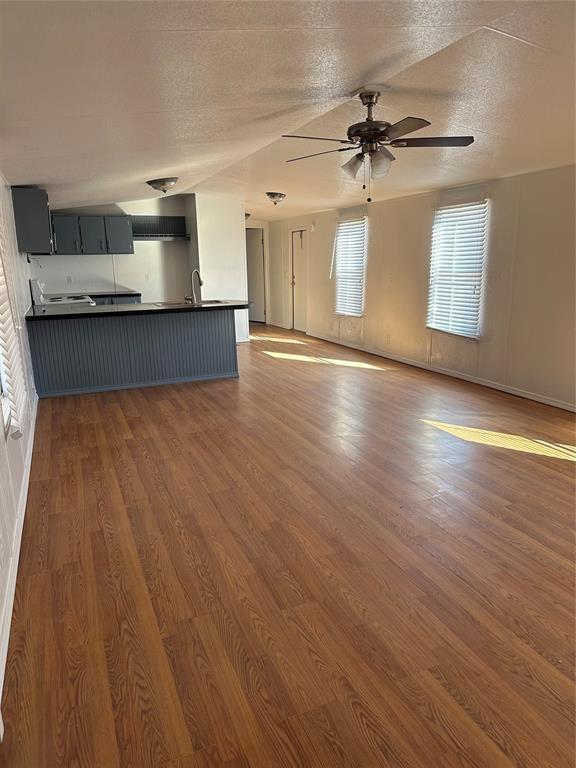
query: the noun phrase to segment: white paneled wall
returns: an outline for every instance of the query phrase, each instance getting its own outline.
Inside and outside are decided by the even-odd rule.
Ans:
[[[202,299],[226,299],[247,301],[248,293],[247,280],[245,226],[244,206],[241,201],[235,198],[205,193],[196,193],[196,206],[199,264],[203,282]],[[248,310],[235,310],[236,341],[249,341]]]
[[[0,254],[16,315],[15,319],[19,347],[25,374],[25,384],[26,394],[20,419],[20,428],[17,434],[5,434],[0,424],[0,642],[0,691],[3,683],[21,535],[26,503],[37,400],[34,387],[24,316],[30,302],[28,283],[29,272],[26,257],[18,253],[17,248],[10,187],[0,173],[0,227],[2,231],[2,250]]]
[[[290,328],[289,231],[306,228],[308,241],[308,334],[324,338],[467,379],[563,407],[574,408],[575,393],[575,302],[574,165],[487,182],[476,186],[395,199],[367,205],[369,234],[365,314],[362,319],[337,317],[334,312],[334,282],[329,278],[334,238],[339,215],[335,210],[269,223],[271,320],[275,324]],[[486,198],[491,199],[491,218],[482,332],[478,342],[426,328],[431,231],[435,206]]]

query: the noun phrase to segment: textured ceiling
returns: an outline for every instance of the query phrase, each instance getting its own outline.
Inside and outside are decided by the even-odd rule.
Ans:
[[[372,188],[375,200],[573,162],[574,5],[570,2],[465,2],[361,2],[314,1],[198,2],[0,2],[0,167],[11,183],[37,183],[48,188],[53,206],[78,205],[150,197],[145,179],[176,174],[181,180],[175,192],[201,189],[242,196],[252,214],[269,218],[358,203],[364,198],[360,184],[348,180],[339,170],[343,158],[336,154],[288,165],[283,160],[334,146],[279,138],[281,133],[301,131],[318,135],[344,136],[347,125],[364,118],[361,103],[345,98],[350,91],[369,81],[389,83],[375,116],[392,122],[408,114],[428,118],[433,124],[420,135],[474,133],[477,142],[467,149],[398,149],[390,175]],[[263,195],[270,188],[288,193],[287,201],[274,210]]]

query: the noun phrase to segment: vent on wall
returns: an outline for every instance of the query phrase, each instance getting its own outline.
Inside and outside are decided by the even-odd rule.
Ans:
[[[132,216],[133,240],[154,240],[163,241],[188,240],[189,236],[186,232],[186,220],[184,216],[168,216],[139,215]]]

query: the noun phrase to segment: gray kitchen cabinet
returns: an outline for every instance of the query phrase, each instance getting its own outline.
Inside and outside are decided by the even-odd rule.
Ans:
[[[12,197],[18,246],[18,250],[23,253],[38,254],[48,254],[52,252],[52,234],[51,229],[48,196],[45,190],[35,187],[12,187]]]
[[[106,231],[103,216],[79,216],[79,225],[81,238],[82,252],[85,254],[98,254],[107,252],[106,237]]]
[[[70,215],[53,215],[52,220],[54,240],[54,252],[57,254],[82,254],[79,220],[78,216]]]
[[[117,305],[126,304],[137,304],[141,303],[141,296],[116,296],[111,298],[111,304]]]
[[[104,216],[106,232],[108,252],[113,254],[134,253],[132,226],[131,217],[119,215],[117,216]]]

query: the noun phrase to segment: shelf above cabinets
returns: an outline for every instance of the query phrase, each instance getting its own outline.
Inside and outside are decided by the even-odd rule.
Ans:
[[[189,240],[189,236],[186,231],[186,220],[184,216],[132,215],[133,234],[134,240],[143,241],[176,241]]]

